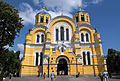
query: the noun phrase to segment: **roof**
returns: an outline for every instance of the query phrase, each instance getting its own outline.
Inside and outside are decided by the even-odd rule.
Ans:
[[[37,15],[40,14],[49,14],[47,15],[51,16],[48,12],[44,11],[39,11],[41,12],[37,13]]]

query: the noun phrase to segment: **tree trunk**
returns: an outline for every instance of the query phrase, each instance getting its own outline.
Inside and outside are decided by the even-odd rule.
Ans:
[[[0,81],[3,81],[3,76],[4,75],[0,74]]]

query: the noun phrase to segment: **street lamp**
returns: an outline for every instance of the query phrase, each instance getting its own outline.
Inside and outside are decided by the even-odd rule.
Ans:
[[[77,61],[78,57],[76,55],[76,78],[78,73]]]

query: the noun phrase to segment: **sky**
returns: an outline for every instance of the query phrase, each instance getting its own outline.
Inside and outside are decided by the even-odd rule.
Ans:
[[[21,33],[19,34],[20,36],[16,38],[14,42],[14,46],[10,48],[10,50],[19,51],[17,50],[21,51],[21,56],[20,56],[21,58],[23,54],[24,46],[25,36],[29,29],[33,28],[34,27],[35,19],[35,15],[42,10],[43,4],[45,4],[46,10],[47,12],[51,14],[52,18],[53,18],[60,15],[62,10],[63,10],[63,14],[72,18],[75,12],[79,10],[78,6],[80,3],[82,10],[90,14],[91,25],[97,29],[100,34],[102,42],[103,48],[103,54],[106,55],[109,48],[113,48],[114,49],[120,51],[120,16],[120,4],[119,6],[120,0],[5,0],[6,2],[11,4],[16,8],[19,10],[19,15],[24,19],[23,24],[24,24],[24,28],[21,29]]]

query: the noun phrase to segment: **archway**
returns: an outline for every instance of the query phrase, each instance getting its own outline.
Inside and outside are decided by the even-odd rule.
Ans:
[[[57,75],[60,75],[61,71],[64,75],[68,75],[68,65],[66,59],[62,58],[58,61],[57,70]]]

